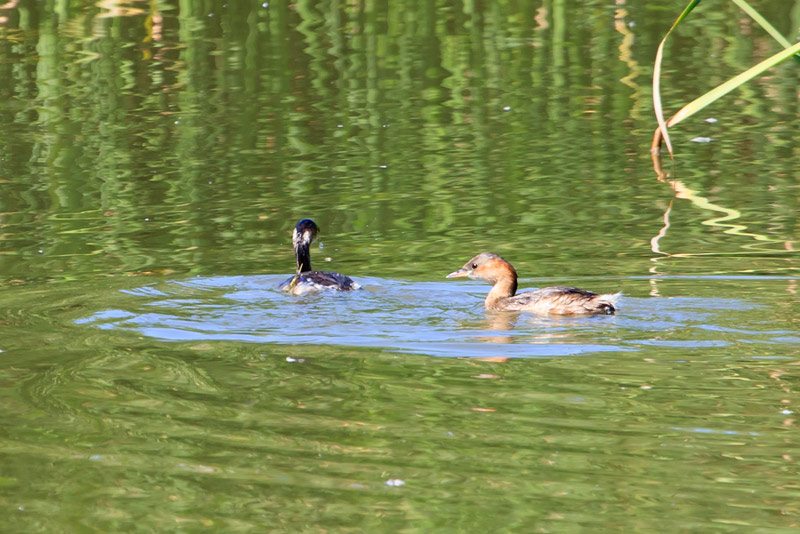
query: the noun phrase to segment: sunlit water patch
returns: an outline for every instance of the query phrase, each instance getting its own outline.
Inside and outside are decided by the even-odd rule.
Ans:
[[[420,353],[437,356],[508,358],[548,357],[603,352],[631,352],[654,346],[664,349],[721,348],[742,344],[783,344],[797,336],[795,332],[760,323],[758,319],[765,306],[744,298],[696,297],[651,298],[624,296],[616,316],[566,317],[543,317],[525,313],[486,312],[481,304],[489,286],[476,283],[424,282],[416,283],[376,278],[359,279],[365,289],[352,292],[331,292],[295,297],[276,289],[285,276],[205,277],[156,283],[118,292],[119,306],[103,309],[75,323],[105,330],[130,331],[162,341],[230,341],[306,345],[332,345],[379,348],[392,351]],[[624,286],[643,281],[613,281]]]

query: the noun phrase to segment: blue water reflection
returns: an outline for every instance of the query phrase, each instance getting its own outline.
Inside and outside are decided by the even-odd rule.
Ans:
[[[586,353],[639,351],[648,346],[665,348],[719,348],[738,343],[781,343],[793,332],[772,328],[762,331],[729,324],[733,314],[750,315],[762,305],[734,298],[649,298],[623,297],[618,316],[565,317],[542,317],[524,313],[486,312],[481,304],[488,287],[484,284],[437,282],[410,283],[382,278],[361,278],[364,289],[356,292],[315,294],[302,297],[290,296],[276,289],[285,276],[262,275],[258,276],[204,277],[152,284],[117,292],[120,306],[96,312],[76,323],[101,329],[136,332],[147,337],[165,341],[233,341],[304,345],[332,345],[381,348],[386,350],[449,357],[522,358],[566,356]]]

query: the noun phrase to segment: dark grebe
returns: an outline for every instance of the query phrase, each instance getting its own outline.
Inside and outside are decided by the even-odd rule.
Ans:
[[[600,294],[577,288],[561,286],[547,287],[515,295],[517,287],[517,273],[511,264],[496,254],[484,252],[470,259],[461,269],[449,274],[446,278],[457,278],[466,277],[491,283],[493,286],[485,300],[485,307],[490,310],[525,311],[546,315],[614,314],[616,310],[615,305],[621,294]]]
[[[296,257],[297,270],[295,275],[281,284],[279,288],[294,295],[301,295],[312,291],[327,290],[350,290],[359,289],[360,285],[348,277],[337,272],[323,271],[313,271],[311,267],[309,247],[319,231],[317,226],[311,219],[304,219],[299,221],[293,231],[292,239]]]

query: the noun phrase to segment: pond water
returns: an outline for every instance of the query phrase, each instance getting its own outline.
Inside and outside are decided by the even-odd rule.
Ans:
[[[654,128],[650,94],[651,63],[659,41],[684,3],[521,2],[458,3],[163,2],[36,5],[12,2],[0,8],[0,453],[0,532],[796,532],[800,525],[796,384],[800,362],[799,149],[798,65],[789,60],[673,130],[676,160],[657,176],[648,151]],[[777,45],[732,4],[697,9],[668,46],[663,86],[671,110],[777,51]],[[558,318],[483,310],[488,284],[443,278],[481,250],[500,253],[516,266],[523,289],[561,284],[623,294],[616,316]],[[290,230],[305,216],[322,227],[311,253],[316,268],[345,272],[364,286],[360,291],[292,297],[276,289],[294,270]],[[788,37],[800,29],[800,2],[756,6]]]

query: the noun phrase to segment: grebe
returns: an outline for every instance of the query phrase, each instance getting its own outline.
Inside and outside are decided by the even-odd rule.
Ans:
[[[359,284],[341,273],[328,271],[314,271],[311,267],[309,247],[319,230],[316,224],[310,218],[299,221],[293,231],[292,239],[296,257],[296,274],[281,284],[279,288],[294,295],[301,295],[309,292],[323,290],[339,290],[343,291],[359,289]]]
[[[484,252],[472,258],[460,269],[450,274],[445,278],[457,278],[466,277],[491,283],[493,286],[484,302],[486,309],[493,310],[526,311],[546,315],[614,314],[616,310],[615,305],[621,294],[600,294],[577,288],[561,286],[547,287],[515,295],[517,287],[517,274],[512,265],[500,256],[492,253]]]

